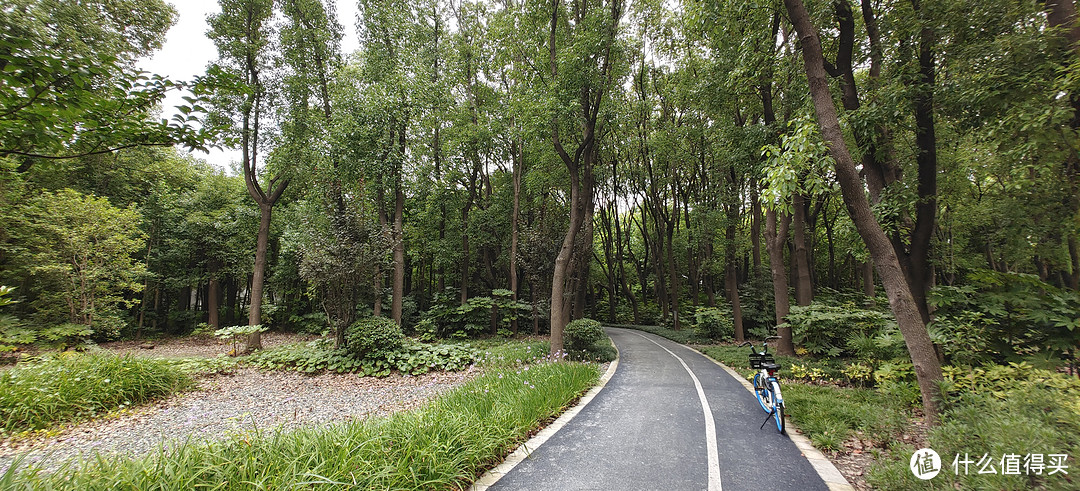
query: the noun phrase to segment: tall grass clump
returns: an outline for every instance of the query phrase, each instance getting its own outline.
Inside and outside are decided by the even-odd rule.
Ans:
[[[63,353],[57,356],[43,359],[35,363],[21,364],[0,374],[0,422],[5,433],[47,428],[63,422],[91,416],[101,412],[139,404],[188,388],[194,381],[168,361],[136,357],[130,355],[120,356],[102,353]]]
[[[141,458],[98,458],[65,466],[51,475],[33,469],[7,472],[0,480],[15,489],[271,489],[322,487],[337,489],[457,489],[468,485],[484,470],[498,463],[512,448],[543,423],[558,414],[598,379],[599,371],[596,365],[572,363],[542,363],[517,369],[493,370],[443,395],[418,410],[335,425],[264,434],[252,433],[203,446],[189,441]]]

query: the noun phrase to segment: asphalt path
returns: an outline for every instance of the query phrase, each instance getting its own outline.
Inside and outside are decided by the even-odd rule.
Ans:
[[[615,328],[606,329],[621,353],[618,368],[608,383],[578,415],[489,489],[500,490],[815,490],[828,488],[788,436],[777,433],[774,422],[759,428],[766,416],[751,393],[714,362],[678,343],[644,332]]]

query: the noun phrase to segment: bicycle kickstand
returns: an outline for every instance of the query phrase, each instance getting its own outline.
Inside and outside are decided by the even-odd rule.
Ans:
[[[775,413],[776,409],[774,407],[773,410],[769,413],[767,417],[759,429],[763,429],[765,425],[769,422],[770,419],[772,419]]]

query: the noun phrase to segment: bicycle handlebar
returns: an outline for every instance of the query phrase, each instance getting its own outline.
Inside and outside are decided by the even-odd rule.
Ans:
[[[752,342],[748,341],[746,341],[739,345],[737,347],[752,346]]]
[[[774,339],[781,339],[780,336],[770,336],[764,339],[766,340],[763,341],[766,341]]]

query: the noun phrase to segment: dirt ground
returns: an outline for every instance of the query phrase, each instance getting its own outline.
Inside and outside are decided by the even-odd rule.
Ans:
[[[232,349],[232,342],[205,335],[198,335],[172,338],[164,338],[145,341],[118,341],[99,344],[101,348],[119,353],[128,353],[136,355],[166,358],[213,357],[229,353]],[[316,339],[317,336],[305,334],[266,332],[262,334],[262,343],[264,349],[286,344]]]

